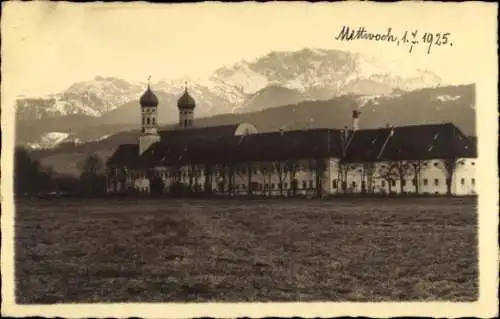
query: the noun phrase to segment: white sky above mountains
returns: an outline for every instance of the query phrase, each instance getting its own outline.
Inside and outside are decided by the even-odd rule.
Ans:
[[[92,4],[32,2],[4,4],[2,24],[2,77],[10,94],[32,96],[54,93],[63,90],[73,83],[91,79],[98,75],[119,77],[128,80],[146,80],[149,74],[155,79],[185,76],[197,77],[207,74],[221,66],[234,63],[242,59],[252,59],[273,51],[292,51],[307,48],[338,49],[364,53],[382,59],[393,58],[392,67],[398,69],[408,66],[427,69],[439,75],[445,82],[453,84],[473,82],[481,59],[474,48],[495,40],[490,20],[477,19],[491,8],[472,3],[428,4],[424,5],[399,3],[386,4],[378,3],[292,4],[254,4],[246,3],[225,5],[217,4]],[[450,32],[454,47],[436,47],[428,56],[424,47],[419,47],[410,55],[407,49],[390,44],[363,41],[343,42],[334,40],[343,25],[364,26],[370,31],[383,32],[390,26],[394,33],[416,29],[425,32]]]

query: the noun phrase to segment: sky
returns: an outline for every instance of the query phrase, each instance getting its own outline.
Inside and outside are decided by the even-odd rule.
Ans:
[[[484,13],[484,7],[465,4],[425,6],[393,3],[389,6],[379,3],[291,4],[253,4],[249,3],[231,4],[150,4],[144,3],[124,4],[17,2],[4,4],[2,22],[2,75],[10,94],[32,96],[48,94],[63,90],[74,82],[89,80],[98,75],[119,77],[129,80],[146,80],[148,74],[157,79],[184,76],[203,76],[221,66],[267,54],[271,51],[293,51],[308,47],[313,48],[336,49],[365,53],[379,59],[395,59],[395,67],[417,67],[433,71],[448,83],[471,83],[477,70],[476,65],[480,59],[470,47],[480,46],[491,39],[491,27],[497,27],[477,20],[478,12]],[[364,26],[369,30],[384,32],[390,26],[395,34],[404,30],[417,29],[421,32],[450,32],[454,46],[435,48],[430,55],[422,48],[411,54],[405,49],[391,44],[361,41],[343,42],[334,40],[343,25],[355,27]]]

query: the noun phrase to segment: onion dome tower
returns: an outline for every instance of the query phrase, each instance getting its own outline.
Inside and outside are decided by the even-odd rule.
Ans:
[[[182,128],[190,128],[193,124],[194,112],[196,105],[196,103],[193,97],[188,93],[187,82],[185,82],[185,90],[183,95],[178,99],[177,104],[179,111],[179,126]]]
[[[148,77],[148,85],[146,90],[140,98],[139,102],[141,109],[141,120],[142,118],[141,126],[142,130],[139,139],[139,154],[141,154],[146,150],[153,144],[161,139],[160,138],[158,132],[158,106],[159,102],[157,97],[151,89],[149,81],[151,77]]]

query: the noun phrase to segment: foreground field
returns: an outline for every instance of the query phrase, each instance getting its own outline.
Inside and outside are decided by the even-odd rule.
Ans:
[[[16,294],[19,303],[173,301],[326,301],[473,300],[477,299],[477,253],[476,204],[474,199],[422,198],[418,199],[347,199],[326,201],[312,200],[223,201],[123,200],[103,201],[55,200],[18,202],[16,214]]]

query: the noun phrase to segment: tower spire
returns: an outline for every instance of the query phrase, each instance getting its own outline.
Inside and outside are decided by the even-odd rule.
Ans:
[[[147,79],[147,84],[149,90],[150,88],[150,83],[151,75],[149,75]]]
[[[189,91],[188,90],[188,81],[186,80],[184,84],[185,84],[185,92]]]

